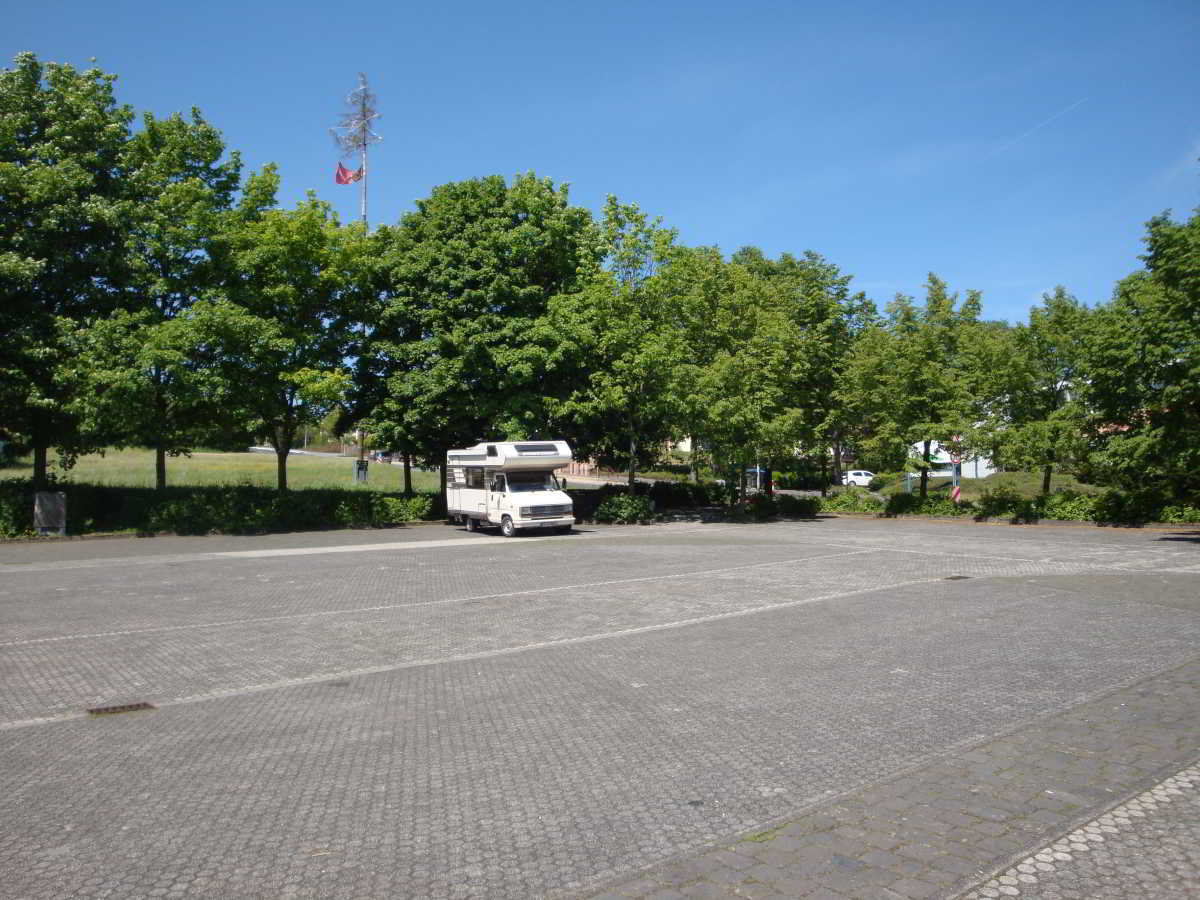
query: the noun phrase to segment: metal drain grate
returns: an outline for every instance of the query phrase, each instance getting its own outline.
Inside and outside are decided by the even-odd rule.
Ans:
[[[90,708],[86,710],[89,715],[96,716],[101,716],[112,715],[130,712],[149,710],[155,710],[157,707],[150,703],[146,702],[139,702],[137,703]]]
[[[967,580],[971,578],[971,576],[959,575],[952,575],[947,577],[943,580]]]

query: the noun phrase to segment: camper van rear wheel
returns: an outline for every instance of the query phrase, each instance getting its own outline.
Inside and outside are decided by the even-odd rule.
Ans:
[[[479,521],[473,518],[468,516],[465,519],[465,527],[468,532],[477,532],[479,529]]]
[[[513,537],[515,535],[516,531],[510,516],[505,515],[502,519],[501,526],[501,531],[504,537],[509,538]]]

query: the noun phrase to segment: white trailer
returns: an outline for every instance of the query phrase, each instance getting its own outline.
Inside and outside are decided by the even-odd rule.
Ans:
[[[572,453],[566,441],[546,441],[484,442],[469,448],[452,450],[447,452],[447,513],[451,520],[464,523],[469,532],[486,525],[498,525],[505,537],[512,537],[518,530],[550,530],[565,533],[570,531],[574,521],[572,500],[560,487],[553,471],[571,463]]]

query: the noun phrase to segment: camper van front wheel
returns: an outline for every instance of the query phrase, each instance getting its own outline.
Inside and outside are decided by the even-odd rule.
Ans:
[[[513,537],[517,533],[510,516],[505,515],[502,519],[501,526],[501,531],[504,537]]]

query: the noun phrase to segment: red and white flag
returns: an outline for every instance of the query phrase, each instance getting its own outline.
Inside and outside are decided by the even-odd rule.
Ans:
[[[357,181],[361,179],[363,175],[363,170],[361,167],[355,170],[349,170],[339,161],[335,175],[335,183],[340,184],[349,184]]]

